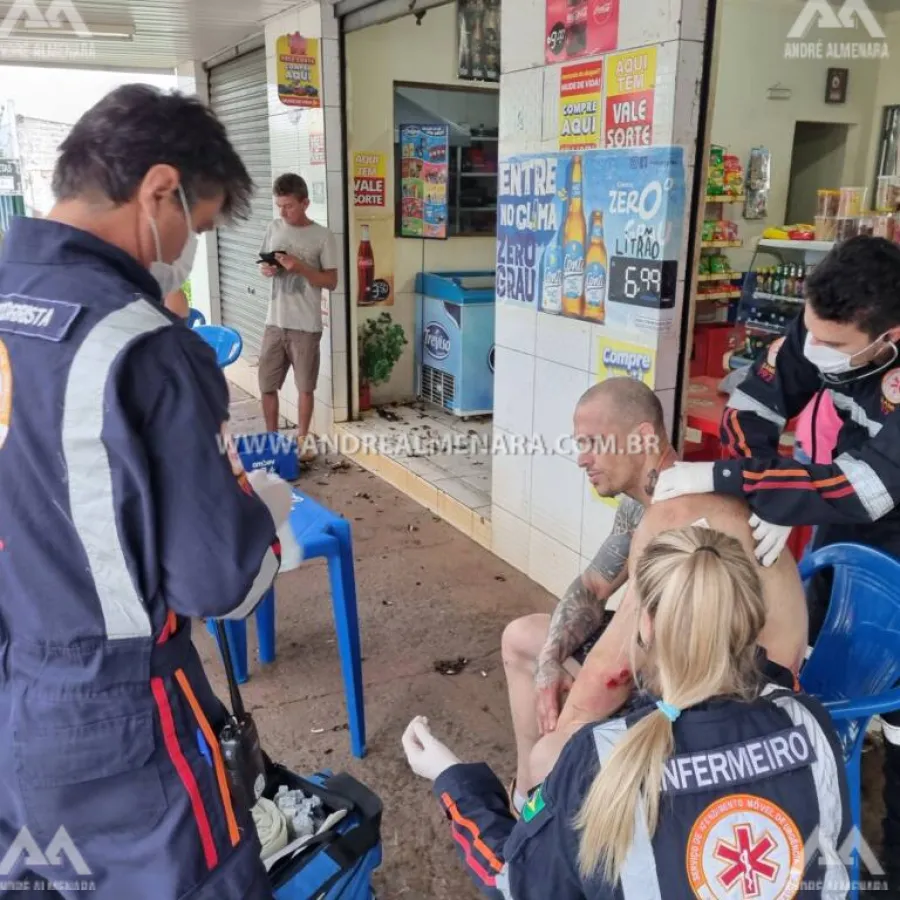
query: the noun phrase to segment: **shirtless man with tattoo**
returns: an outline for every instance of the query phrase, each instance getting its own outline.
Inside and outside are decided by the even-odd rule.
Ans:
[[[633,687],[629,662],[623,649],[631,643],[634,601],[627,591],[615,615],[605,610],[608,599],[626,582],[630,550],[638,552],[659,531],[696,523],[734,535],[753,553],[754,547],[744,503],[721,495],[689,496],[650,506],[658,474],[676,461],[676,454],[667,439],[660,405],[655,395],[644,384],[628,379],[612,379],[592,387],[580,400],[575,413],[576,437],[588,443],[578,461],[601,496],[622,495],[612,531],[587,570],[573,583],[551,617],[546,615],[527,616],[510,624],[503,635],[503,648],[518,755],[517,781],[511,793],[515,804],[550,771],[567,738],[585,724],[613,715],[627,700]],[[769,615],[760,642],[773,663],[796,674],[807,647],[807,617],[803,588],[792,556],[784,553],[772,567],[760,569],[765,596],[778,601],[769,603]]]
[[[605,540],[588,568],[572,583],[553,615],[535,614],[515,620],[503,632],[502,653],[507,679],[518,757],[516,784],[528,790],[535,784],[529,772],[529,756],[541,736],[554,731],[567,694],[582,664],[614,614],[606,612],[606,603],[625,582],[631,538],[651,500],[658,473],[678,460],[666,434],[662,407],[652,389],[631,378],[612,378],[590,388],[578,402],[574,416],[575,434],[582,450],[578,460],[598,494],[604,497],[621,497],[610,536]],[[524,804],[524,795],[513,788],[517,805]]]

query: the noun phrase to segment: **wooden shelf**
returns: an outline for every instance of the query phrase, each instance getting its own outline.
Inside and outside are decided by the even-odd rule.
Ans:
[[[741,289],[736,289],[728,291],[722,291],[711,293],[695,294],[695,302],[727,300],[738,299],[741,295]]]
[[[743,241],[739,239],[732,241],[703,241],[701,246],[705,249],[708,248],[739,248],[743,246]]]
[[[743,203],[745,199],[744,193],[739,195],[706,195],[706,204],[730,204]]]
[[[699,275],[697,280],[700,282],[724,282],[738,279],[742,277],[742,273],[738,272],[729,272],[731,273],[717,274],[713,274]]]

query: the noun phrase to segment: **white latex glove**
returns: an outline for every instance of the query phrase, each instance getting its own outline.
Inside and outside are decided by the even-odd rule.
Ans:
[[[654,503],[685,495],[710,493],[714,492],[714,462],[695,462],[693,463],[677,463],[672,467],[661,472],[654,490],[653,497]]]
[[[784,548],[792,530],[791,526],[778,525],[764,521],[754,514],[750,517],[749,522],[756,543],[755,554],[757,558],[764,567],[770,567],[777,561]]]
[[[402,737],[402,744],[411,768],[418,776],[434,781],[449,768],[461,762],[451,750],[433,736],[429,728],[427,718],[418,715],[409,724]]]
[[[288,519],[292,506],[292,491],[290,485],[278,476],[263,469],[253,470],[248,475],[248,480],[254,491],[267,506],[272,516],[276,529],[280,528]]]

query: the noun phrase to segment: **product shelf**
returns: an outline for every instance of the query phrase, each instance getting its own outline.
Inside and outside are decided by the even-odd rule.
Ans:
[[[797,240],[778,240],[761,238],[758,242],[758,249],[786,250],[813,253],[828,253],[834,246],[834,242]]]
[[[742,277],[742,273],[738,272],[728,272],[730,273],[714,274],[709,274],[699,275],[697,279],[700,282],[723,282],[736,280]]]
[[[706,195],[706,204],[732,204],[743,203],[745,199],[744,193],[739,195]]]
[[[739,240],[727,241],[703,241],[701,245],[703,249],[712,248],[739,248],[743,246],[743,240],[737,239]]]
[[[695,302],[715,301],[737,299],[741,297],[741,291],[738,287],[732,290],[704,293],[699,293],[695,294]]]

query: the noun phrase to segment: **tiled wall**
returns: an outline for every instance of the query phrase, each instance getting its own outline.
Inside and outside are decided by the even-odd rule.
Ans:
[[[559,596],[587,564],[612,527],[615,505],[596,498],[572,455],[498,455],[493,462],[492,515],[493,551]],[[543,314],[530,309],[498,304],[496,324],[495,428],[502,433],[541,436],[549,447],[572,430],[572,412],[579,397],[595,380],[598,337],[611,334],[605,326]],[[698,124],[698,104],[707,0],[620,0],[619,51],[657,44],[657,76],[653,144],[685,147],[687,192],[691,193]],[[560,65],[544,66],[544,0],[518,0],[516,16],[503,15],[500,138],[500,155],[557,151],[558,109]],[[611,336],[653,348],[657,355],[655,387],[672,430],[679,347],[677,327],[672,335],[658,340],[622,332]],[[685,221],[681,271],[685,270],[688,225]],[[682,299],[679,295],[675,321],[681,316]]]

